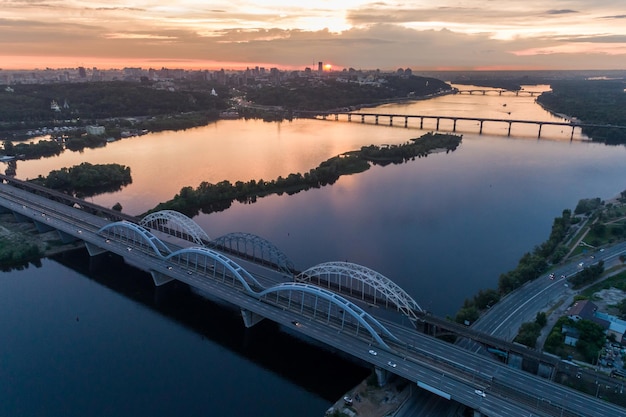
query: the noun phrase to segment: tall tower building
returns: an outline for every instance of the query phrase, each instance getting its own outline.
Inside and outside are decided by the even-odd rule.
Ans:
[[[323,63],[324,62],[320,61],[318,63],[318,72],[321,72],[319,73],[323,72]]]

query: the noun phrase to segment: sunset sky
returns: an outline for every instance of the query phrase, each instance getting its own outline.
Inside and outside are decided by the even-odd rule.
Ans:
[[[626,69],[626,3],[622,0],[411,0],[400,1],[326,0],[305,1],[291,0],[173,0],[168,2],[160,0],[0,0],[0,69],[78,67],[120,68],[126,66],[185,68],[232,69],[259,66],[300,69],[316,66],[318,61],[332,64],[334,68],[379,69],[385,70],[410,67],[414,70],[466,69]]]

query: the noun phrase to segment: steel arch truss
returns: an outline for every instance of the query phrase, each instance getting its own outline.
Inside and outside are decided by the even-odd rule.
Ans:
[[[166,256],[166,259],[186,267],[188,271],[202,272],[205,274],[211,275],[215,278],[224,281],[228,278],[240,283],[250,294],[255,294],[264,288],[250,273],[233,261],[225,256],[208,248],[200,247],[183,248]]]
[[[293,263],[286,255],[270,242],[258,236],[248,233],[235,232],[217,238],[211,242],[211,246],[219,250],[235,253],[244,258],[252,259],[271,266],[275,267],[280,271],[293,276],[294,267]]]
[[[172,210],[162,210],[145,216],[140,222],[140,225],[174,236],[178,238],[192,242],[200,246],[205,246],[211,240],[204,230],[196,223],[191,219],[183,214]]]
[[[413,322],[418,320],[416,313],[424,310],[399,286],[378,272],[357,264],[345,262],[330,262],[317,265],[304,271],[295,277],[297,282],[309,282],[335,290],[341,293],[346,293],[352,296],[358,296],[362,299],[377,304],[383,300],[386,306],[391,303],[403,314]]]
[[[338,294],[311,284],[290,282],[282,283],[267,289],[260,293],[258,297],[274,304],[282,305],[292,310],[299,309],[301,314],[310,316],[318,320],[325,320],[327,324],[339,325],[343,330],[347,324],[356,327],[357,336],[361,328],[365,329],[380,346],[390,349],[383,337],[398,341],[400,341],[377,320],[358,306]]]
[[[99,229],[98,234],[113,238],[126,244],[143,249],[153,250],[155,254],[161,257],[166,256],[172,252],[166,245],[148,230],[141,226],[131,222],[125,221],[121,221],[108,224]]]

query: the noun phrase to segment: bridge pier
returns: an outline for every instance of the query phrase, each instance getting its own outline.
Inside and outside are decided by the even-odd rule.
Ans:
[[[365,115],[361,115],[361,123],[365,123]]]
[[[512,123],[513,122],[508,122],[508,129],[507,136],[510,136],[511,129]]]
[[[456,132],[456,129],[457,119],[453,119],[453,132]]]
[[[335,117],[335,121],[338,121],[339,119],[339,114],[338,113],[334,115]]]
[[[27,222],[31,222],[32,220],[31,218],[20,213],[14,211],[13,214],[16,221],[22,223]]]
[[[252,327],[259,322],[264,319],[264,317],[245,309],[241,309],[241,312],[245,327],[247,328],[251,328]]]
[[[150,273],[152,277],[154,284],[158,287],[175,280],[175,279],[171,277],[157,271],[152,271],[151,269]]]
[[[539,125],[538,134],[537,138],[539,139],[541,136],[541,132],[543,124],[541,122]]]
[[[570,141],[574,140],[573,139],[575,128],[573,125],[572,128],[570,137]]]
[[[377,383],[379,387],[382,387],[386,385],[389,379],[390,375],[390,374],[387,370],[377,367],[375,367],[374,371],[377,379]]]
[[[379,123],[379,117],[377,114],[375,117],[375,124],[378,125]]]
[[[351,118],[352,114],[348,114],[347,116],[348,122],[351,122]]]
[[[436,129],[438,132],[439,128],[440,118],[438,117],[437,116],[436,123]]]
[[[408,118],[409,117],[405,116],[404,125],[405,129],[406,128],[408,127]]]
[[[389,126],[393,126],[393,116],[390,115],[389,118]]]
[[[420,117],[420,129],[423,129],[423,124],[424,118],[422,117]]]
[[[65,244],[74,242],[78,240],[80,240],[79,239],[72,235],[59,230],[57,230],[62,242]]]
[[[481,119],[480,123],[479,134],[482,134],[483,128],[483,122]]]
[[[108,252],[107,250],[95,245],[88,242],[85,242],[85,248],[86,246],[88,252],[91,257],[97,256],[105,253]]]
[[[55,228],[46,223],[41,222],[34,220],[33,222],[39,234],[40,233],[44,233],[50,231],[55,230]]]

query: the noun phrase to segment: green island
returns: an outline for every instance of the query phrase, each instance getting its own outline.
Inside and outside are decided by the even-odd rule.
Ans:
[[[92,164],[85,162],[69,168],[62,168],[58,170],[51,171],[46,177],[40,176],[30,181],[42,186],[59,191],[81,198],[87,197],[102,193],[118,191],[124,186],[132,183],[131,172],[130,168],[119,164]]]
[[[226,180],[215,184],[203,182],[194,190],[191,186],[183,187],[173,199],[159,204],[147,213],[163,210],[174,210],[193,217],[201,211],[207,213],[225,210],[236,200],[245,203],[254,203],[257,198],[272,194],[294,194],[300,191],[332,184],[343,175],[348,175],[362,172],[370,168],[371,164],[384,165],[392,163],[396,164],[423,157],[438,150],[453,151],[460,145],[462,136],[449,134],[440,134],[431,132],[400,145],[379,146],[371,145],[333,157],[323,162],[317,167],[304,174],[292,173],[285,178],[281,176],[274,180],[251,180],[245,183],[240,180],[233,184]]]

